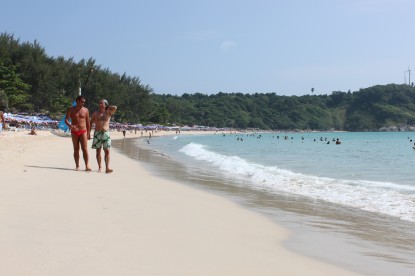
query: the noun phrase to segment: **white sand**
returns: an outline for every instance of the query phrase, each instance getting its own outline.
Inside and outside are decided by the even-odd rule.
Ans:
[[[111,174],[98,173],[94,150],[90,150],[90,162],[93,172],[75,171],[70,138],[61,138],[44,131],[35,136],[19,133],[3,132],[0,137],[0,275],[355,275],[340,268],[291,253],[282,247],[281,242],[289,236],[289,232],[263,216],[245,209],[223,198],[177,183],[158,178],[149,174],[139,163],[112,150],[112,166],[115,172]],[[121,133],[113,133],[113,138],[122,137]],[[81,169],[85,168],[81,154]]]

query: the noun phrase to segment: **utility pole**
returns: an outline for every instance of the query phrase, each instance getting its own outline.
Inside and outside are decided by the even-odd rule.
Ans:
[[[79,81],[78,93],[79,97],[82,93],[82,87],[81,76],[80,71],[81,73],[81,68],[78,68],[78,83]],[[84,81],[84,86],[86,86],[88,82],[91,72],[93,72],[93,67],[91,66],[88,71],[88,73],[85,83]]]
[[[78,94],[80,97],[82,93],[81,84],[81,79],[80,74],[81,68],[78,68]],[[406,80],[405,81],[406,83]]]
[[[412,84],[411,83],[411,71],[409,67],[408,68],[409,76],[409,80],[408,85]]]

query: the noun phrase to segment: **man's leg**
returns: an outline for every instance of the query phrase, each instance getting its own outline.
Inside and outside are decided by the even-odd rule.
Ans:
[[[106,173],[112,173],[113,171],[114,170],[110,169],[110,148],[106,148],[105,150],[104,148],[105,155],[105,159],[106,169]]]
[[[96,157],[99,169],[98,169],[101,173],[101,162],[102,164],[101,160],[102,162],[101,153],[101,148],[97,148],[96,151]]]
[[[76,166],[76,170],[79,170],[79,148],[80,150],[79,143],[79,137],[76,135],[72,133],[71,136],[73,144],[74,153],[73,154]]]
[[[86,171],[91,171],[90,167],[89,166],[89,158],[87,144],[87,133],[83,133],[80,137],[79,139],[80,139],[81,148],[83,153],[83,158],[85,162]],[[79,160],[79,157],[78,158]]]

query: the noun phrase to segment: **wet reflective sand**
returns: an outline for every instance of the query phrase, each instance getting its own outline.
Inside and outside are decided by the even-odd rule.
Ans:
[[[285,242],[286,247],[299,253],[352,269],[367,275],[415,275],[415,223],[406,222],[392,217],[375,214],[324,202],[291,195],[273,194],[247,186],[243,179],[237,179],[215,171],[178,162],[156,150],[137,146],[136,139],[113,140],[114,149],[144,164],[153,174],[211,192],[225,196],[245,207],[264,214],[292,231],[292,237]]]

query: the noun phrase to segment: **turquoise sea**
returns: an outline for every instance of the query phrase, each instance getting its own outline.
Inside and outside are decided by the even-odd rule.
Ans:
[[[351,133],[347,132],[261,133],[232,134],[219,132],[214,135],[187,135],[183,132],[179,134],[153,138],[127,139],[115,143],[115,147],[131,157],[143,161],[153,172],[165,177],[174,178],[193,186],[226,196],[247,208],[263,213],[291,230],[295,234],[284,244],[291,250],[353,269],[368,275],[415,275],[415,171],[413,167],[415,163],[415,132],[373,132]],[[338,139],[342,144],[334,143]]]

